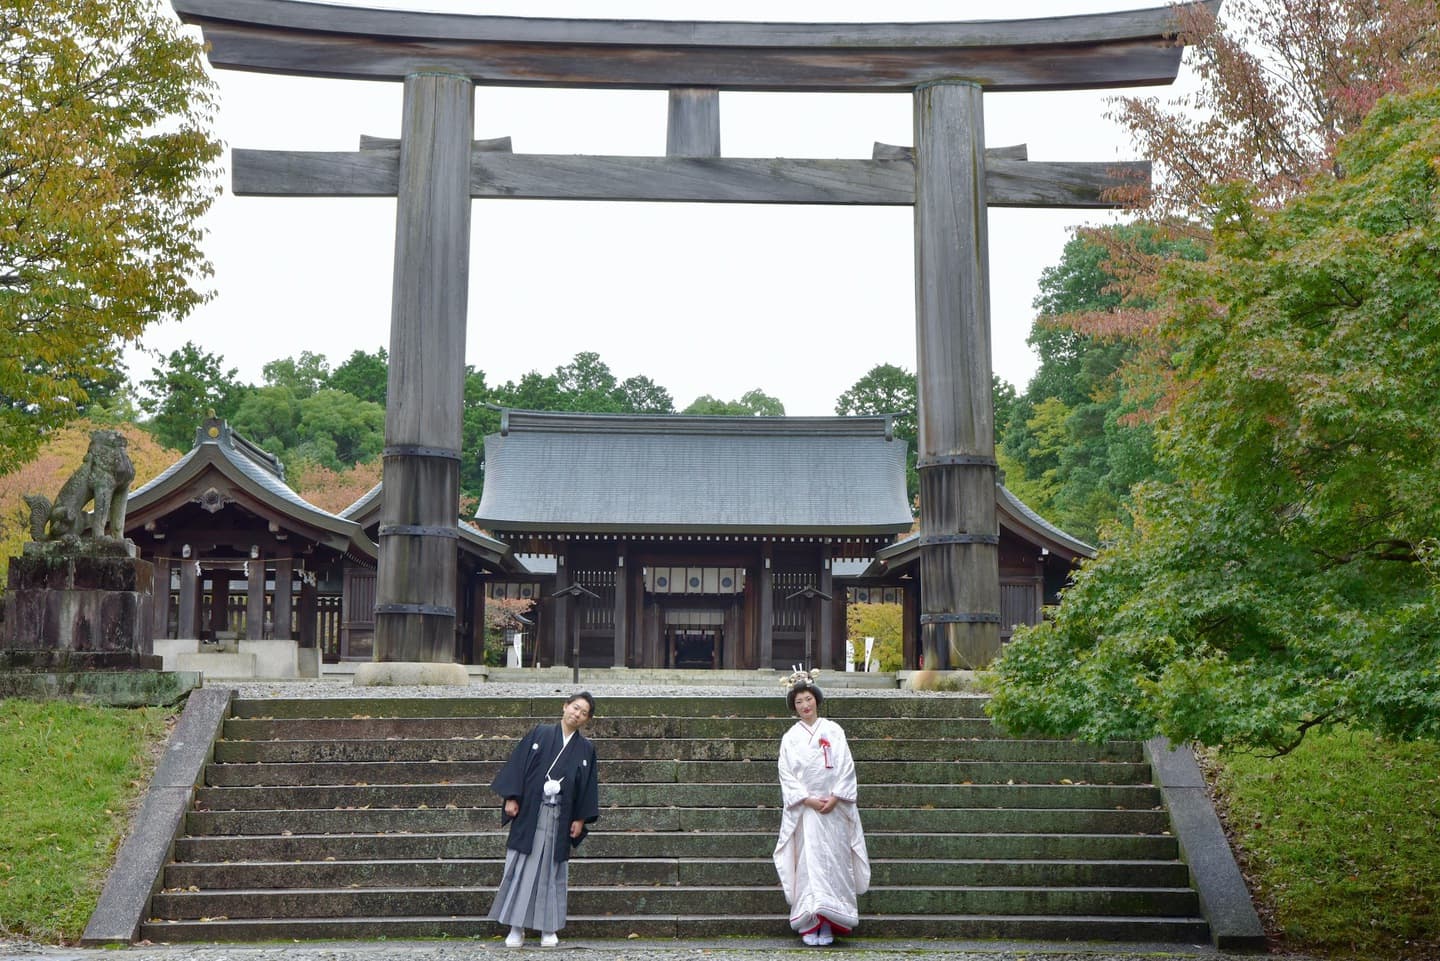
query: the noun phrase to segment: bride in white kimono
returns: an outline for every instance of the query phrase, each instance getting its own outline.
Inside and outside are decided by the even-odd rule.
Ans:
[[[790,924],[807,945],[831,945],[836,933],[847,934],[859,923],[857,897],[868,889],[871,870],[857,806],[857,783],[854,762],[841,726],[817,715],[824,695],[803,673],[788,691],[787,702],[799,720],[782,738],[778,767],[784,808],[774,861],[790,909]]]

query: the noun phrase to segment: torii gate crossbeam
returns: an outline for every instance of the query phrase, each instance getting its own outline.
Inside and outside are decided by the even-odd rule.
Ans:
[[[279,0],[171,0],[182,20],[202,27],[212,66],[306,76],[403,81],[406,90],[400,142],[364,141],[356,153],[234,152],[235,192],[256,195],[393,196],[398,198],[376,642],[378,661],[452,661],[455,614],[454,547],[468,287],[470,199],[480,197],[914,205],[921,496],[921,644],[928,667],[982,667],[998,652],[1000,619],[986,224],[986,206],[1109,206],[1104,189],[1148,178],[1148,165],[1040,164],[984,148],[983,92],[1124,87],[1173,83],[1182,54],[1173,7],[1032,20],[896,24],[774,24],[507,18],[384,10]],[[473,91],[475,84],[669,89],[670,111],[666,158],[562,157],[512,154],[506,144],[472,142]],[[719,90],[910,92],[914,100],[914,152],[879,147],[871,160],[745,160],[719,157]],[[1193,4],[1214,16],[1221,0]]]

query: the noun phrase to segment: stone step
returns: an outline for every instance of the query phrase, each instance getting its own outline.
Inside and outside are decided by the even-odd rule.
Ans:
[[[868,938],[944,938],[948,940],[1019,940],[1087,942],[1205,943],[1209,929],[1200,917],[1042,916],[928,915],[904,914],[862,919],[862,928],[856,932]],[[409,918],[288,919],[151,922],[141,925],[140,938],[154,942],[257,942],[261,941],[450,938],[470,938],[498,941],[505,931],[478,911],[464,916],[431,915]],[[712,916],[652,914],[640,917],[571,914],[562,933],[562,946],[573,939],[624,940],[628,938],[693,940],[744,937],[771,937],[792,940],[794,936],[783,916],[746,916],[735,914]],[[538,943],[531,937],[526,945]]]
[[[214,764],[207,767],[206,782],[215,787],[329,785],[356,784],[489,784],[505,762],[491,761],[387,761]],[[1142,763],[1074,761],[1011,762],[995,761],[869,761],[857,761],[857,775],[862,786],[911,783],[980,784],[1141,784],[1149,783],[1150,767]],[[602,761],[604,784],[647,783],[776,783],[776,771],[772,764],[750,761],[677,761],[669,759],[606,760]]]
[[[488,785],[527,727],[557,720],[565,684],[552,697],[237,699],[151,907],[140,936],[163,941],[439,937],[498,938],[500,927],[484,919],[503,868],[506,838]],[[873,882],[860,904],[864,936],[1203,942],[1208,933],[1140,743],[1095,744],[1006,736],[986,718],[984,697],[831,695],[825,712],[845,725],[857,763]],[[602,818],[570,865],[570,938],[791,936],[771,857],[781,816],[775,762],[780,736],[793,725],[778,688],[743,697],[603,697],[590,730],[602,762]]]
[[[563,695],[541,697],[376,698],[372,697],[334,697],[299,699],[235,699],[232,713],[238,718],[471,717],[559,719]],[[597,719],[615,717],[773,717],[792,719],[779,685],[773,695],[715,697],[711,696],[604,697],[597,700]],[[847,718],[917,717],[984,717],[988,697],[950,694],[897,694],[893,696],[845,696],[839,693],[826,698],[823,713],[845,725]]]
[[[493,857],[445,860],[291,861],[212,862],[171,864],[165,871],[164,886],[168,891],[277,888],[462,887],[496,887],[501,879],[503,860]],[[932,860],[872,858],[872,885],[1040,887],[1120,887],[1183,888],[1189,882],[1186,866],[1176,861],[990,860]],[[572,858],[568,882],[578,886],[596,885],[717,887],[724,886],[773,887],[777,882],[774,863],[768,856],[753,858]]]
[[[163,891],[152,898],[151,914],[172,919],[229,918],[299,918],[402,917],[426,914],[459,915],[476,912],[477,906],[488,908],[494,897],[494,887],[426,887],[204,891]],[[862,917],[909,912],[924,914],[954,914],[962,911],[1000,915],[1068,914],[1073,915],[1195,916],[1199,900],[1190,888],[1072,887],[873,887],[858,899]],[[784,915],[789,910],[777,883],[762,887],[584,886],[571,884],[568,893],[569,909],[577,914],[756,914]]]
[[[487,831],[412,834],[274,835],[188,836],[176,840],[173,854],[178,862],[275,861],[372,860],[482,858],[504,859],[506,834],[493,828]],[[1170,862],[1178,857],[1176,841],[1168,835],[1112,834],[1108,835],[973,833],[924,834],[907,831],[890,833],[867,831],[867,846],[872,858],[1147,860]],[[776,845],[774,830],[743,832],[693,832],[668,834],[595,832],[577,852],[576,863],[592,858],[690,858],[711,857],[768,858]]]
[[[186,815],[186,831],[193,835],[256,834],[323,834],[407,832],[411,834],[493,829],[498,826],[499,810],[489,806],[481,808],[430,809],[398,808],[322,810],[193,811]],[[1162,810],[1101,810],[952,808],[938,809],[894,809],[865,810],[862,820],[868,831],[1048,833],[1163,834],[1169,829],[1168,814]],[[776,805],[749,809],[667,807],[603,809],[599,828],[607,832],[746,831],[778,828],[780,813]]]
[[[536,725],[554,722],[553,717],[449,717],[230,719],[224,723],[223,738],[234,741],[296,741],[377,739],[500,738],[511,744]],[[776,743],[796,722],[790,717],[606,717],[591,720],[584,733],[601,749],[613,739],[762,739]],[[894,718],[871,718],[851,724],[855,735],[870,739],[915,738],[955,739],[1005,736],[988,718]]]
[[[1005,785],[933,784],[879,785],[862,783],[858,802],[867,821],[871,812],[889,808],[914,809],[918,798],[931,808],[1155,809],[1162,804],[1159,790],[1149,785]],[[201,788],[197,792],[195,807],[202,810],[298,810],[477,807],[495,810],[500,803],[484,783]],[[696,807],[753,809],[778,805],[781,795],[776,783],[607,783],[600,794],[603,807]]]
[[[477,739],[450,738],[398,740],[220,741],[214,746],[217,763],[371,762],[453,760],[477,761],[506,759],[515,744],[514,737]],[[869,760],[902,761],[1110,762],[1141,763],[1143,749],[1138,742],[1111,742],[1097,744],[1060,740],[990,739],[971,740],[878,739],[850,738],[849,743],[857,763]],[[778,752],[778,739],[682,739],[676,740],[615,738],[596,745],[603,764],[611,760],[657,759],[761,761],[774,765]]]

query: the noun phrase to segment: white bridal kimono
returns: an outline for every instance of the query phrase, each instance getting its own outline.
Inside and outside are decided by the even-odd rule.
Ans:
[[[801,934],[815,930],[826,920],[842,935],[858,924],[857,896],[869,890],[870,870],[866,845],[857,808],[857,784],[854,762],[841,726],[821,717],[811,729],[798,721],[783,737],[779,757],[779,778],[784,808],[774,861],[785,896],[791,907],[791,927]],[[841,800],[828,814],[822,814],[801,803],[808,797],[823,798],[830,795]]]

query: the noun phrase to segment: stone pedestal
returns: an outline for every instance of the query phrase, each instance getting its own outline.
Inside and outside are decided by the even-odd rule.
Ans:
[[[131,556],[123,545],[98,545],[75,548],[51,544],[30,544],[22,557],[10,558],[3,628],[0,626],[0,651],[22,652],[33,670],[71,670],[160,669],[160,658],[153,653],[150,633],[154,570],[150,563]]]

